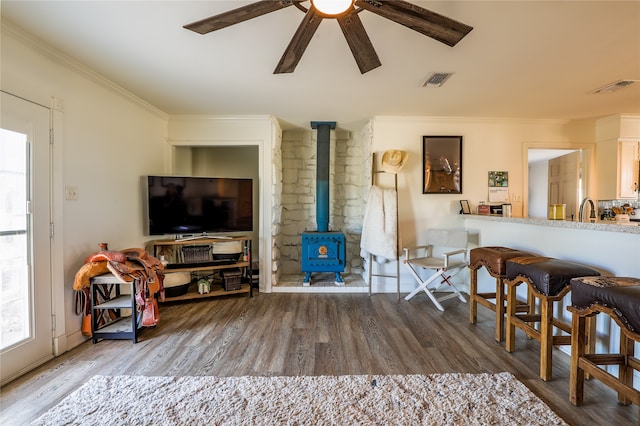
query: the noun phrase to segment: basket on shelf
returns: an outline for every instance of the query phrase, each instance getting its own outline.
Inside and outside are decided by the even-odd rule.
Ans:
[[[241,285],[242,273],[240,269],[233,269],[221,271],[221,275],[223,283],[224,290],[226,291],[241,290]]]
[[[211,261],[211,254],[210,245],[193,245],[189,246],[182,246],[183,263],[196,263],[207,262]]]

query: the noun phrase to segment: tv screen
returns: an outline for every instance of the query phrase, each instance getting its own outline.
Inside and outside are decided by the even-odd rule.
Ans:
[[[197,177],[165,176],[145,176],[142,181],[145,192],[145,218],[147,234],[154,235],[177,234],[175,235],[231,232],[238,231],[252,231],[253,217],[253,197],[252,178]]]

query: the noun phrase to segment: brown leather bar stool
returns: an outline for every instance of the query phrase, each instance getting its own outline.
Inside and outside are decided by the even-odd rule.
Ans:
[[[626,405],[633,403],[640,406],[640,391],[632,387],[634,371],[640,371],[640,359],[634,357],[634,342],[640,342],[640,279],[627,277],[579,277],[571,280],[571,306],[566,307],[572,314],[570,389],[570,401],[576,405],[582,405],[585,373],[593,377],[618,392],[618,402]],[[592,354],[586,352],[588,342],[591,337],[586,323],[588,319],[600,313],[608,315],[620,328],[620,353]],[[618,365],[618,378],[609,373],[605,369],[607,365]]]
[[[554,317],[553,310],[553,303],[562,300],[570,290],[570,280],[577,277],[600,275],[598,271],[581,264],[569,261],[545,257],[538,256],[534,257],[521,257],[507,260],[506,265],[507,302],[506,325],[506,350],[512,353],[515,349],[515,327],[524,331],[526,335],[540,342],[540,376],[545,382],[552,379],[552,352],[553,346],[571,344],[571,335],[553,336],[553,326],[571,334],[571,326]],[[521,314],[516,312],[516,290],[521,283],[526,283],[532,296],[540,301],[540,314],[529,313]],[[534,328],[535,323],[540,323],[540,330]]]
[[[470,261],[469,265],[470,273],[470,322],[475,325],[477,321],[477,306],[479,304],[495,312],[495,340],[499,342],[504,341],[504,326],[505,304],[504,280],[506,276],[506,261],[512,258],[526,256],[533,256],[532,254],[524,251],[498,246],[477,247],[470,251]],[[495,292],[489,293],[478,293],[477,272],[483,266],[490,275],[496,279],[496,285]]]

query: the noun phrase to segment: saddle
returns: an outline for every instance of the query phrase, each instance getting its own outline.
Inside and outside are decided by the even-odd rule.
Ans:
[[[154,326],[158,324],[159,320],[158,297],[164,301],[164,293],[163,282],[164,276],[162,263],[156,258],[149,255],[143,248],[129,248],[121,251],[101,250],[86,257],[85,262],[76,274],[73,287],[75,291],[83,291],[90,286],[90,278],[107,273],[111,273],[123,283],[135,281],[135,295],[137,311],[142,313],[142,326]]]

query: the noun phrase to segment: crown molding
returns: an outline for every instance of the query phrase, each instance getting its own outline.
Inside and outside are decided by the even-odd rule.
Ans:
[[[50,45],[41,39],[29,33],[6,19],[1,20],[1,28],[2,36],[11,36],[23,44],[42,54],[51,60],[59,64],[75,71],[92,81],[130,101],[139,105],[160,118],[167,120],[169,115],[141,98],[83,64],[61,51]]]

